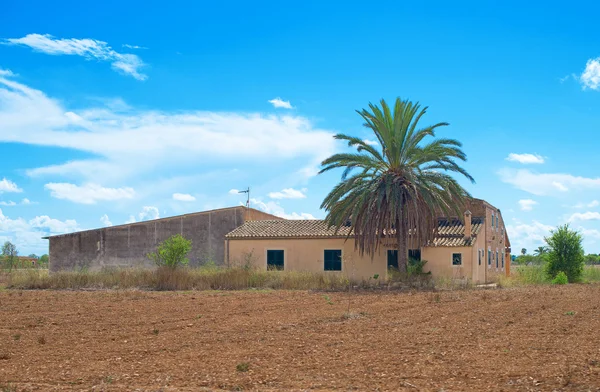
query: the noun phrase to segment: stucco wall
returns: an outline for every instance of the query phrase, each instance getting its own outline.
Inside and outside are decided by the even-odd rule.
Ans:
[[[225,256],[224,241],[225,235],[248,220],[279,219],[276,217],[256,210],[243,207],[229,208],[154,220],[125,225],[50,237],[50,262],[49,267],[51,271],[87,269],[96,270],[105,267],[153,267],[152,262],[147,258],[147,254],[154,251],[159,243],[175,234],[181,234],[192,241],[192,249],[189,255],[190,265],[195,266],[211,261],[222,265]]]
[[[343,238],[333,238],[329,239],[235,239],[229,240],[229,266],[242,266],[248,259],[255,268],[266,270],[267,266],[267,250],[284,250],[284,270],[295,271],[338,273],[333,271],[324,271],[324,249],[342,249],[342,273],[354,280],[368,279],[378,274],[381,279],[385,279],[387,272],[387,253],[384,248],[372,259],[368,255],[361,256],[354,249],[354,242]]]
[[[266,250],[284,250],[284,269],[289,271],[293,270],[298,271],[324,272],[324,249],[342,249],[342,273],[356,280],[368,279],[377,274],[382,278],[387,276],[387,248],[382,247],[373,259],[366,255],[361,257],[354,249],[354,242],[350,240],[346,241],[342,238],[338,239],[232,239],[228,241],[229,255],[229,266],[241,266],[249,260],[252,266],[263,270],[267,268]],[[472,263],[476,254],[475,247],[426,247],[421,249],[421,258],[428,261],[424,268],[425,272],[431,272],[434,277],[465,278],[474,280]],[[462,253],[462,266],[458,267],[452,265],[452,253]],[[481,282],[485,280],[482,268],[476,271],[482,275]]]
[[[440,277],[446,277],[456,279],[472,279],[472,271],[473,247],[423,247],[421,251],[421,259],[427,261],[424,267],[424,272],[431,272],[433,276]],[[458,253],[462,254],[462,266],[452,266],[452,257],[453,253]]]

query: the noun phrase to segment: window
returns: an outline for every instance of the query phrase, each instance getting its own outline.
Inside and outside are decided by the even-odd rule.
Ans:
[[[494,214],[492,211],[491,220],[491,226],[493,230],[494,227]]]
[[[505,255],[506,254],[502,253],[502,265],[501,263],[502,269],[504,269]]]
[[[496,250],[495,259],[496,263],[496,267],[497,269],[499,265],[498,254],[498,250]]]
[[[478,264],[480,267],[481,263],[482,255],[482,250],[480,250],[482,249],[478,250]]]
[[[267,270],[284,270],[284,250],[267,250]]]
[[[396,250],[388,250],[387,253],[387,267],[390,268],[394,268],[398,269],[398,251]]]
[[[412,259],[419,260],[420,262],[421,258],[421,250],[419,249],[409,249],[408,253],[408,257]]]
[[[455,266],[461,266],[462,264],[462,254],[460,253],[453,253],[452,256],[452,265]]]
[[[342,271],[341,250],[324,250],[324,271]]]
[[[491,257],[492,259],[491,251],[492,250],[488,249],[488,267],[491,267]]]

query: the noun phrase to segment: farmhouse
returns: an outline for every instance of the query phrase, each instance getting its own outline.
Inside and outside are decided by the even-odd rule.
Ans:
[[[276,269],[334,273],[338,271],[353,279],[368,279],[375,276],[385,278],[389,267],[397,267],[398,259],[394,241],[382,243],[374,257],[359,254],[355,249],[352,237],[348,238],[350,227],[342,227],[337,233],[322,220],[257,220],[247,222],[226,235],[226,265],[250,264],[260,269]],[[510,274],[510,244],[500,210],[481,199],[470,199],[463,217],[440,218],[435,238],[424,247],[409,250],[409,256],[415,259],[427,261],[424,270],[438,276],[470,280],[477,283],[493,282],[501,274]]]
[[[276,220],[281,218],[254,209],[238,206],[159,219],[47,237],[49,241],[49,271],[74,270],[96,270],[106,267],[152,267],[152,263],[147,257],[148,253],[155,251],[157,245],[172,235],[181,234],[192,241],[192,250],[188,256],[191,266],[197,266],[207,262],[213,262],[218,265],[222,264],[224,259],[224,240],[226,234],[248,221],[265,219]]]

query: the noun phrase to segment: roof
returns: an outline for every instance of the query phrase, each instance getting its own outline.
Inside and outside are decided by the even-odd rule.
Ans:
[[[226,235],[226,238],[326,238],[337,237],[344,238],[349,234],[350,227],[342,227],[336,235],[334,226],[328,229],[327,224],[324,220],[263,220],[261,221],[249,221]]]
[[[110,229],[121,228],[143,224],[150,222],[160,222],[184,217],[188,217],[210,213],[218,212],[228,210],[243,209],[247,209],[261,212],[261,213],[272,216],[273,218],[277,218],[274,215],[265,213],[265,212],[244,206],[235,206],[233,207],[229,207],[197,212],[173,216],[149,220],[105,227],[74,232],[55,235],[42,237],[42,239],[48,239],[58,237],[68,236],[80,233],[89,232],[100,230]]]
[[[323,220],[263,220],[261,221],[249,221],[226,235],[226,239],[288,239],[333,238],[346,238],[350,231],[350,227],[344,226],[336,233],[334,227],[328,228],[327,223]],[[438,233],[428,246],[472,246],[479,231],[483,224],[483,218],[472,218],[472,234],[470,239],[464,239],[464,225],[457,219],[440,219],[438,229]]]
[[[462,222],[457,219],[453,219],[449,220],[440,218],[438,226],[438,232],[434,239],[427,246],[467,247],[473,246],[477,235],[483,225],[484,218],[479,217],[471,218],[471,237],[467,239],[464,235],[465,232],[465,228]]]

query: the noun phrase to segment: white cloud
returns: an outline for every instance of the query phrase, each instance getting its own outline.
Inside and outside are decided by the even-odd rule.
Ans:
[[[63,221],[45,216],[38,216],[28,221],[22,218],[12,219],[4,215],[0,208],[0,241],[10,241],[14,243],[21,254],[36,253],[40,254],[48,252],[48,244],[47,240],[43,240],[42,237],[53,235],[62,234],[82,230],[76,221],[68,219]]]
[[[588,204],[587,203],[587,207],[592,208],[599,206],[600,206],[600,201],[596,200],[594,200]]]
[[[501,180],[506,183],[511,184],[517,188],[535,195],[552,195],[557,193],[557,191],[564,192],[571,190],[600,189],[600,177],[596,178],[591,178],[579,176],[574,176],[570,174],[554,173],[537,173],[524,169],[515,170],[513,169],[504,168],[498,171]]]
[[[587,238],[600,239],[600,231],[595,229],[587,229],[579,226],[578,231],[580,231],[584,238],[585,239]]]
[[[153,206],[144,206],[138,216],[140,221],[151,220],[158,219],[160,216],[158,208]]]
[[[51,192],[51,196],[58,199],[63,199],[82,204],[94,204],[99,201],[112,201],[124,199],[132,199],[135,195],[135,191],[131,188],[127,187],[119,188],[108,188],[92,183],[87,183],[81,186],[68,183],[47,183],[44,187]]]
[[[269,197],[273,199],[297,199],[306,198],[306,196],[303,192],[303,190],[298,190],[291,188],[286,188],[281,191],[277,192],[272,192],[268,194]]]
[[[22,192],[22,189],[21,189],[13,182],[5,178],[3,178],[0,182],[0,194],[6,192],[11,192],[15,193]]]
[[[519,200],[518,203],[522,211],[530,211],[534,208],[532,207],[536,205],[539,204],[535,201],[531,199],[521,199],[523,200]]]
[[[228,193],[232,195],[237,194],[239,194],[240,191],[237,189],[230,189]]]
[[[363,142],[368,145],[373,146],[379,146],[379,143],[376,141],[371,140],[367,139],[363,139]]]
[[[134,215],[130,215],[128,220],[124,224],[134,223],[138,221],[144,221],[158,219],[160,218],[160,216],[158,208],[153,206],[144,206],[141,212],[137,215],[137,219]]]
[[[594,59],[590,59],[587,61],[585,69],[581,75],[579,79],[584,89],[588,88],[594,90],[598,90],[600,86],[600,58],[596,58]]]
[[[149,49],[146,47],[136,45],[124,44],[121,46],[126,48],[133,49]]]
[[[173,199],[178,201],[191,202],[196,200],[196,198],[190,194],[174,193],[172,196]]]
[[[109,218],[107,214],[104,214],[100,219],[101,222],[104,227],[112,226],[113,225]]]
[[[565,185],[560,182],[556,181],[553,181],[552,184],[555,188],[562,192],[566,192],[569,190]]]
[[[119,53],[114,50],[105,42],[92,39],[59,39],[47,34],[29,34],[21,38],[11,38],[4,40],[3,44],[12,45],[19,45],[29,47],[36,51],[51,55],[74,55],[81,56],[89,60],[94,59],[100,61],[110,62],[113,69],[131,76],[139,80],[146,80],[148,76],[138,71],[145,65],[141,59],[136,55]]]
[[[33,219],[29,221],[30,226],[34,228],[43,229],[47,229],[51,233],[62,234],[76,231],[81,230],[78,224],[75,220],[68,220],[62,221],[55,219],[51,218],[45,214],[44,216],[38,216]]]
[[[575,213],[571,215],[568,219],[569,222],[579,221],[600,220],[600,212],[595,212],[587,211],[589,212],[579,213]]]
[[[522,248],[532,249],[538,246],[545,244],[544,237],[548,236],[554,228],[553,226],[547,225],[534,220],[530,225],[516,220],[514,224],[506,225],[506,229],[510,239],[513,253],[520,252],[521,247]]]
[[[47,96],[42,92],[14,81],[12,77],[0,76],[0,123],[2,127],[0,142],[22,143],[75,149],[96,156],[89,159],[58,163],[51,166],[30,169],[27,174],[33,176],[58,175],[88,182],[120,184],[126,179],[137,178],[168,166],[187,168],[204,163],[219,164],[226,168],[235,167],[249,160],[258,165],[285,164],[289,162],[320,162],[338,149],[332,132],[316,128],[308,119],[299,116],[217,112],[166,112],[133,109],[115,110],[105,106],[74,110]]]
[[[518,162],[524,164],[543,164],[545,161],[543,157],[539,155],[535,154],[531,154],[527,153],[523,154],[510,153],[506,159],[508,161]]]
[[[25,198],[23,198],[20,202],[10,201],[0,201],[0,205],[3,206],[8,206],[27,205],[34,204],[29,199]]]
[[[278,203],[271,201],[265,203],[261,200],[252,198],[250,199],[251,207],[259,209],[267,213],[280,217],[287,219],[297,220],[304,219],[316,219],[312,214],[308,213],[296,213],[294,212],[290,213],[286,213],[282,207]]]
[[[268,101],[270,103],[276,108],[280,108],[291,109],[293,108],[290,102],[288,101],[284,101],[280,98],[278,97]]]

